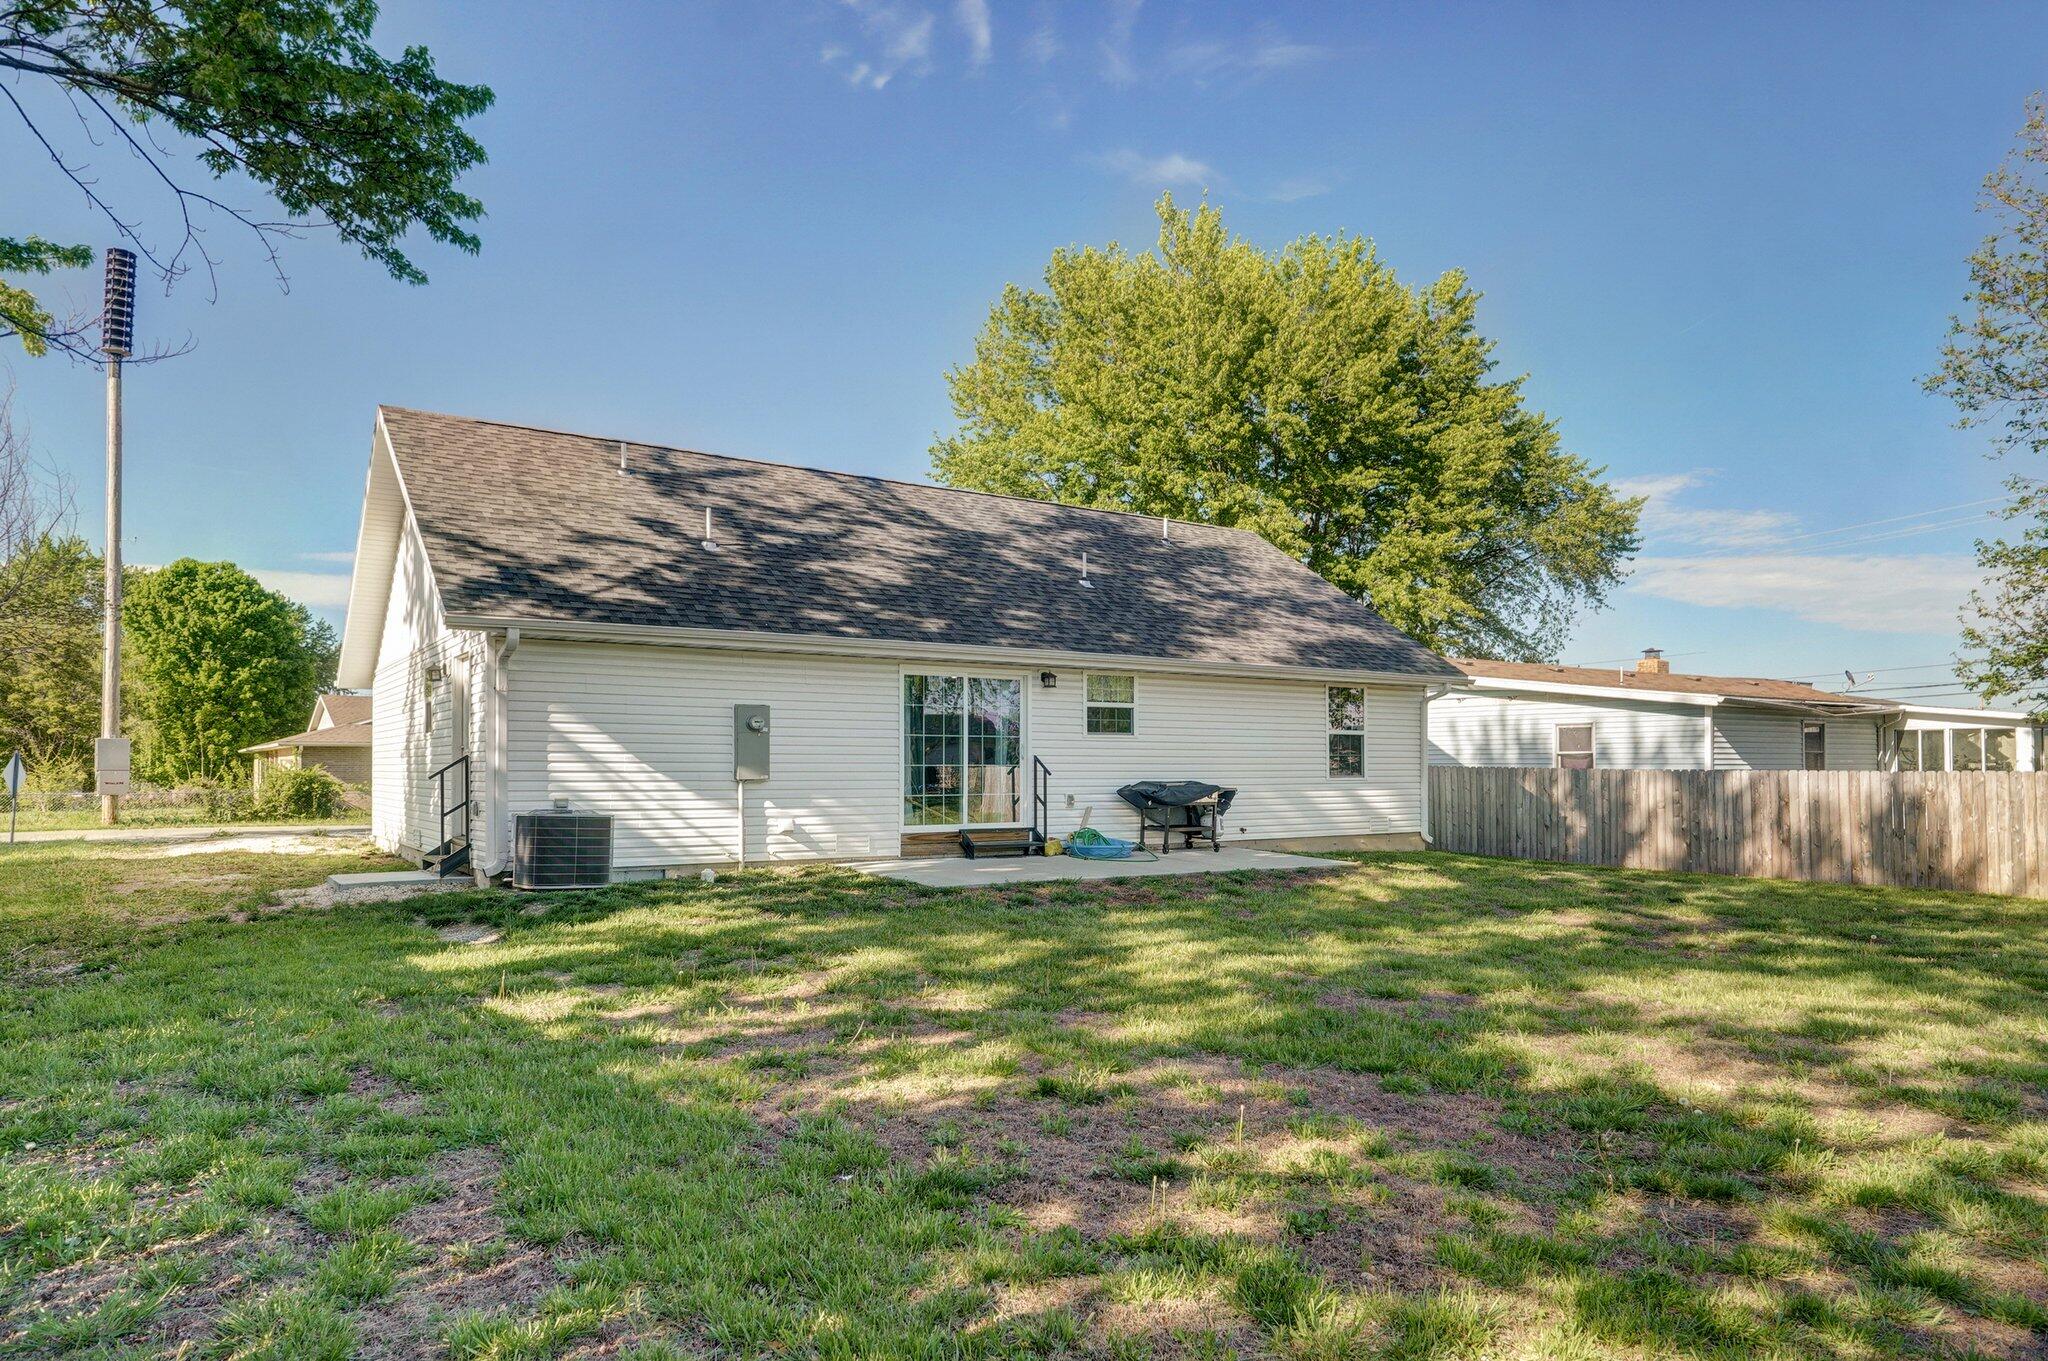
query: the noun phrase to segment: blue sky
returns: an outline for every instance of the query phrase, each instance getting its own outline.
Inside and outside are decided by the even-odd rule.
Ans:
[[[824,0],[783,5],[494,5],[489,12],[388,3],[379,41],[428,44],[448,77],[491,84],[499,102],[475,127],[492,160],[466,184],[489,208],[479,258],[420,243],[430,287],[404,287],[317,233],[286,248],[287,293],[229,223],[208,232],[221,270],[142,296],[138,333],[194,346],[183,358],[130,372],[127,551],[133,561],[230,557],[339,619],[375,403],[395,403],[896,476],[923,476],[932,437],[952,424],[943,383],[1005,283],[1035,283],[1052,248],[1071,243],[1151,244],[1156,193],[1208,194],[1234,230],[1271,247],[1307,232],[1359,232],[1410,281],[1462,267],[1485,296],[1480,323],[1575,450],[1653,498],[1632,583],[1580,627],[1566,658],[1604,663],[1657,644],[1683,669],[1824,678],[1887,667],[1875,688],[1939,682],[1971,575],[1968,546],[2003,472],[1919,385],[1964,287],[1964,257],[1987,228],[1973,202],[2048,71],[2048,10],[2036,5],[1184,5]],[[83,528],[98,534],[100,379],[83,367],[6,355],[20,419],[77,486]],[[109,233],[12,123],[0,124],[0,193],[11,226],[106,245]],[[159,239],[170,208],[110,147],[75,146]]]

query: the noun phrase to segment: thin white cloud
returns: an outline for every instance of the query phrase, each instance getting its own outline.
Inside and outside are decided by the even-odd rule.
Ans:
[[[1292,41],[1269,33],[1248,39],[1206,39],[1181,42],[1165,53],[1165,67],[1177,77],[1200,83],[1227,78],[1254,79],[1315,64],[1334,55],[1334,49],[1308,43]]]
[[[350,575],[283,569],[250,568],[249,573],[267,587],[310,607],[317,608],[346,608],[350,582]]]
[[[1104,78],[1114,84],[1130,84],[1136,79],[1137,71],[1132,52],[1132,39],[1142,0],[1111,0],[1109,27],[1098,47]]]
[[[844,7],[858,17],[869,41],[876,45],[876,50],[857,56],[850,47],[834,43],[821,48],[820,60],[856,88],[881,91],[902,71],[921,75],[930,69],[935,19],[929,11],[885,0],[843,0]]]
[[[352,564],[355,557],[354,550],[337,550],[333,551],[302,552],[298,556],[303,560],[333,563]]]
[[[1652,546],[1663,543],[1731,548],[1764,547],[1776,542],[1800,526],[1800,517],[1790,512],[1758,508],[1736,509],[1698,507],[1680,504],[1683,494],[1706,486],[1714,476],[1711,469],[1697,469],[1684,472],[1615,479],[1612,486],[1624,496],[1646,498],[1639,522],[1646,539]]]
[[[1707,608],[1772,610],[1806,621],[1875,632],[1932,634],[1951,632],[1970,592],[1981,585],[1981,576],[1971,556],[1956,554],[1848,555],[1755,553],[1724,556],[1651,556],[1636,559],[1627,589],[1638,594]]]
[[[1335,187],[1333,181],[1325,177],[1312,175],[1294,177],[1281,181],[1267,196],[1270,201],[1281,203],[1293,203],[1321,196],[1330,192]]]
[[[991,59],[993,47],[992,22],[987,0],[956,0],[955,11],[956,21],[968,38],[971,62],[977,66],[987,64]]]
[[[1103,168],[1126,178],[1138,186],[1148,188],[1179,186],[1203,187],[1214,183],[1219,177],[1213,166],[1177,152],[1151,158],[1128,148],[1098,155],[1095,162]]]
[[[1061,51],[1054,11],[1049,5],[1039,10],[1039,22],[1024,42],[1024,52],[1028,59],[1041,67],[1049,62]]]

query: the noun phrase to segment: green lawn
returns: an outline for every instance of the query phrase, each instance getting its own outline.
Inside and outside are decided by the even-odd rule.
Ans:
[[[640,885],[583,895],[454,894],[365,907],[272,906],[275,893],[364,858],[145,854],[77,844],[22,848],[0,862],[0,1355],[186,1358],[852,1356],[1722,1357],[2041,1356],[2048,1330],[2048,903],[1537,866],[1428,855],[1373,856],[1336,877],[1203,877],[946,895],[825,870]]]

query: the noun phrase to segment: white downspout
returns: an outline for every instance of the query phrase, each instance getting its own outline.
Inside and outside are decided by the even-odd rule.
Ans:
[[[488,827],[486,863],[480,868],[480,874],[487,877],[504,871],[510,862],[505,836],[508,828],[509,778],[508,746],[509,724],[509,661],[520,645],[520,630],[515,626],[507,628],[499,645],[491,651],[490,724],[487,786],[489,801],[487,809]]]
[[[1449,691],[1448,685],[1424,686],[1419,715],[1419,743],[1420,835],[1426,846],[1434,846],[1430,817],[1429,704]]]

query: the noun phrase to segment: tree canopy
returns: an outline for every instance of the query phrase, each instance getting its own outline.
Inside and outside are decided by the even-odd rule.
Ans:
[[[2048,454],[2048,106],[2037,93],[2030,103],[2012,154],[1986,179],[1980,209],[1995,216],[1996,229],[1969,258],[1968,315],[1953,318],[1939,368],[1926,385],[1956,401],[1962,426],[1995,429],[1995,455],[2019,454],[2031,461],[2007,481],[2010,501],[2002,514],[2019,527],[2016,535],[1978,542],[1976,555],[1988,581],[1963,614],[1962,640],[1973,653],[1959,668],[1964,680],[1990,700],[2022,703],[2037,712],[2048,712],[2048,483],[2038,476],[2038,461]]]
[[[1579,610],[1601,604],[1636,546],[1639,502],[1618,496],[1584,460],[1564,450],[1554,422],[1524,406],[1520,379],[1494,379],[1491,343],[1475,327],[1476,295],[1456,271],[1420,288],[1403,285],[1364,238],[1307,236],[1272,254],[1227,233],[1216,208],[1182,209],[1161,197],[1157,253],[1132,254],[1115,245],[1054,251],[1042,290],[1007,287],[977,339],[973,360],[946,374],[960,430],[932,446],[933,473],[945,484],[1253,529],[1427,644],[1447,651],[1525,659],[1553,654]]]
[[[0,0],[0,91],[0,102],[17,114],[32,141],[167,281],[215,263],[200,235],[206,215],[221,215],[254,233],[275,260],[277,242],[310,225],[331,229],[401,281],[426,281],[400,243],[413,228],[473,254],[480,244],[470,227],[484,213],[480,202],[456,189],[458,178],[486,156],[462,125],[493,102],[489,88],[444,81],[424,47],[384,57],[370,41],[379,9],[369,0]],[[111,145],[133,153],[155,173],[172,207],[176,229],[159,239],[104,197],[100,180],[67,144],[66,133],[91,145]],[[15,334],[32,355],[53,347],[88,354],[85,322],[54,317],[26,286],[0,282],[0,336]],[[189,140],[204,171],[215,181],[245,176],[274,198],[286,217],[271,221],[191,186],[156,135],[165,129]],[[91,262],[87,246],[0,235],[0,272],[34,275]],[[49,82],[78,117],[44,118],[14,92],[23,77]]]
[[[0,562],[0,761],[17,749],[40,778],[62,770],[55,778],[82,783],[89,775],[92,740],[99,730],[102,560],[85,541],[73,535],[46,535]]]
[[[126,641],[133,654],[126,676],[138,709],[137,773],[160,784],[217,776],[247,767],[240,748],[298,730],[308,718],[319,686],[332,677],[334,641],[332,628],[312,619],[304,607],[268,589],[232,563],[185,559],[139,575],[128,587],[123,616]]]

